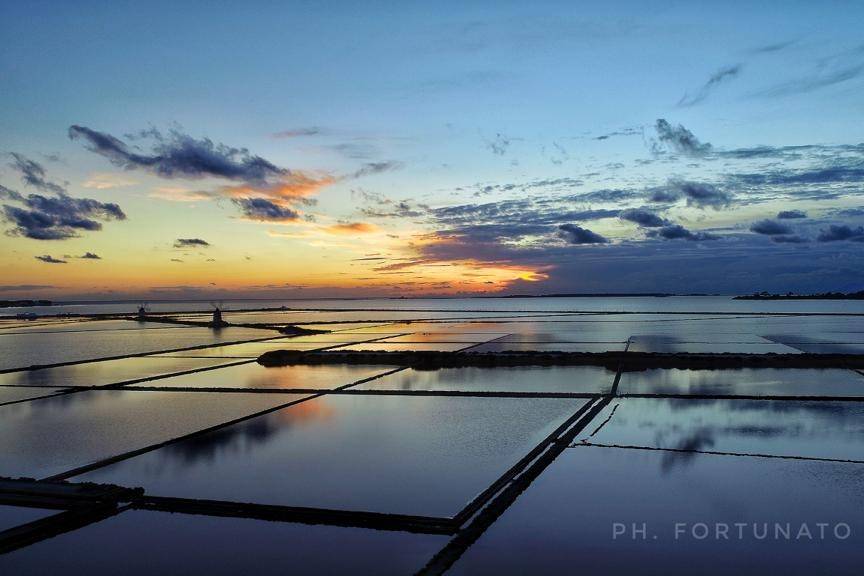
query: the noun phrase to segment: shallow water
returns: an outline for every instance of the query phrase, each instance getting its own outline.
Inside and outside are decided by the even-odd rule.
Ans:
[[[140,485],[155,495],[445,517],[457,514],[471,499],[487,487],[586,402],[572,399],[469,398],[388,396],[324,396],[95,470],[74,480]]]
[[[241,328],[227,328],[220,330],[195,327],[173,328],[142,328],[135,329],[94,330],[20,333],[16,334],[0,333],[0,370],[28,367],[32,365],[44,365],[151,352],[218,343],[274,337],[279,335],[273,331]]]
[[[408,369],[358,385],[355,389],[374,390],[421,391],[472,391],[495,392],[566,392],[603,394],[611,391],[616,372],[593,366],[541,367],[527,366],[503,369],[485,368],[444,368],[436,370],[424,370]]]
[[[189,392],[109,391],[86,391],[0,407],[0,476],[41,478],[57,474],[110,457],[165,441],[234,419],[300,399],[302,395],[241,394],[217,395]]]
[[[236,366],[156,380],[142,384],[154,387],[268,389],[286,389],[295,388],[318,389],[333,389],[393,370],[394,366],[336,365],[299,365],[279,367],[265,367],[253,362]]]
[[[858,535],[864,527],[864,486],[860,465],[697,455],[680,464],[673,464],[673,454],[608,448],[568,448],[480,538],[447,574],[491,574],[569,573],[576,567],[587,574],[746,574],[769,573],[798,574],[856,574],[863,554]],[[803,522],[818,537],[817,523],[830,523],[829,538],[822,540],[794,539]],[[849,524],[853,537],[842,540],[833,537],[833,527],[840,523]],[[771,538],[755,539],[752,526],[771,522]],[[774,523],[791,525],[793,538],[774,538]],[[701,527],[692,533],[694,524],[707,523],[712,536],[700,539]],[[730,538],[715,537],[717,524],[731,529]],[[738,539],[735,523],[744,523],[744,538]],[[682,531],[676,539],[676,523]]]
[[[76,573],[95,576],[173,574],[248,574],[281,576],[285,574],[366,574],[399,576],[416,572],[448,540],[446,536],[232,518],[223,518],[141,511],[127,511],[101,522],[0,557],[0,571],[9,574],[37,576],[66,573],[72,565]]]

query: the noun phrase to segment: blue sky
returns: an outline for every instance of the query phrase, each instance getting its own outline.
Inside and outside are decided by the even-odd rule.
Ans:
[[[15,276],[4,288],[5,294],[90,295],[150,294],[156,289],[187,296],[222,291],[247,295],[281,294],[286,290],[311,295],[388,293],[396,279],[413,294],[491,291],[511,292],[849,290],[864,288],[861,185],[864,180],[864,40],[860,34],[864,5],[854,2],[768,2],[450,3],[194,2],[4,2],[2,23],[0,145],[5,227],[5,263]],[[31,194],[90,199],[121,208],[124,219],[97,209],[83,228],[71,225],[30,198]],[[175,169],[189,151],[205,149],[232,161],[258,156],[279,169],[263,176],[199,166]],[[110,136],[137,157],[118,156],[71,126]],[[104,253],[103,262],[50,263],[74,252]],[[175,245],[182,238],[205,239],[204,252],[178,254]],[[22,157],[40,166],[43,183],[27,180]],[[55,219],[35,232],[35,213]]]

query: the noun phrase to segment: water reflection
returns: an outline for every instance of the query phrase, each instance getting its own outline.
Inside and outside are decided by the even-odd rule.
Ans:
[[[356,386],[360,389],[377,390],[399,390],[430,391],[445,390],[454,391],[564,392],[609,393],[614,380],[615,372],[598,366],[584,366],[548,367],[528,366],[503,369],[490,367],[448,368],[429,370],[411,368]]]
[[[249,363],[147,382],[146,386],[192,388],[282,389],[298,388],[307,389],[332,389],[392,370],[393,366],[357,365],[297,365],[278,367],[265,367],[253,362]]]
[[[169,496],[438,516],[451,516],[513,465],[587,401],[583,400],[551,399],[328,395],[303,402],[259,418],[267,423],[254,423],[204,438],[203,455],[197,454],[201,440],[179,442],[79,476],[75,480],[142,486],[152,495]]]
[[[858,574],[862,555],[858,534],[864,527],[864,486],[860,465],[697,454],[687,460],[670,460],[665,452],[582,446],[568,449],[554,461],[455,564],[448,574],[464,575],[526,573],[570,573],[575,567],[588,574],[689,574],[698,566],[698,573],[716,575],[769,573],[800,574]],[[776,523],[798,527],[804,522],[818,535],[817,523],[848,523],[853,537],[845,539],[753,538],[753,526]],[[675,533],[676,525],[690,527],[705,522],[712,536],[701,539]],[[713,537],[715,524],[730,526],[729,538]],[[613,538],[613,523],[626,526],[626,533]],[[747,526],[743,537],[739,539],[734,527],[737,522]],[[708,436],[687,435],[697,444],[708,442]]]
[[[227,457],[232,454],[245,453],[253,450],[258,446],[266,443],[278,434],[290,433],[292,428],[305,425],[318,420],[328,420],[335,417],[336,411],[332,404],[309,402],[296,403],[290,410],[283,409],[250,419],[203,434],[191,437],[184,441],[167,445],[164,449],[164,464],[170,466],[174,460],[186,464],[192,464],[200,462],[211,462],[219,458]]]
[[[699,429],[692,432],[692,434],[679,440],[673,448],[676,452],[671,451],[663,452],[660,462],[660,469],[663,474],[667,474],[677,467],[683,467],[693,463],[695,459],[699,456],[698,451],[708,450],[715,445],[714,433],[709,429]]]
[[[787,396],[864,396],[864,377],[855,371],[844,369],[781,369],[762,368],[758,369],[644,369],[623,373],[618,391],[623,394],[679,394],[702,395],[754,395]]]
[[[55,397],[38,399],[0,407],[0,476],[39,478],[59,473],[109,457],[156,444],[302,398],[302,395],[282,394],[228,394],[220,395],[190,392],[171,392],[119,391],[83,391]]]
[[[590,441],[605,444],[675,448],[696,439],[712,438],[714,449],[721,451],[841,459],[864,460],[864,408],[859,403],[822,401],[818,402],[694,399],[645,399],[629,398],[622,401],[613,416]],[[610,408],[596,417],[600,422],[609,416]]]

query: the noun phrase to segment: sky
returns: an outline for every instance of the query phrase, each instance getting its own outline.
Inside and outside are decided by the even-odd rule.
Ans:
[[[0,2],[0,299],[270,298],[585,293],[716,293],[856,291],[864,289],[864,8],[861,2],[329,2]]]

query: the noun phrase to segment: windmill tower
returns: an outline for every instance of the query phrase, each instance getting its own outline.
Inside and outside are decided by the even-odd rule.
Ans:
[[[140,303],[136,314],[136,318],[139,322],[143,322],[147,321],[147,315],[149,308],[145,302]]]
[[[224,321],[222,317],[222,311],[221,302],[218,304],[210,303],[213,308],[213,312],[212,319],[210,325],[214,328],[219,328],[227,326],[227,322]]]

